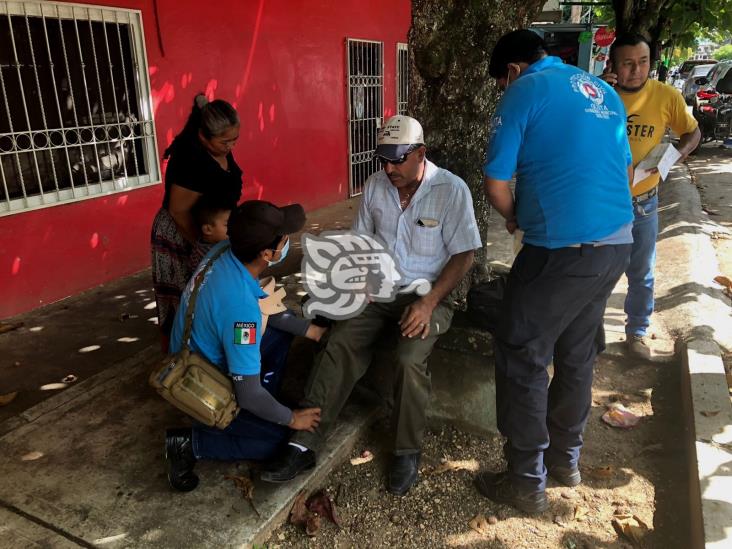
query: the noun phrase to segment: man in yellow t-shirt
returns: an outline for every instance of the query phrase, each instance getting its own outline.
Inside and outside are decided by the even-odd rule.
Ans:
[[[697,122],[687,111],[684,99],[678,90],[666,84],[649,79],[651,57],[649,43],[641,35],[622,35],[617,37],[610,50],[609,63],[602,78],[616,89],[625,106],[627,115],[627,132],[635,167],[653,148],[661,142],[668,127],[680,137],[677,148],[681,154],[681,162],[697,147],[701,137]],[[636,357],[650,358],[650,350],[645,339],[654,305],[654,276],[656,239],[658,231],[658,186],[661,177],[657,172],[631,187],[635,217],[633,227],[633,245],[630,262],[626,275],[628,279],[628,291],[625,302],[627,343],[629,352]]]

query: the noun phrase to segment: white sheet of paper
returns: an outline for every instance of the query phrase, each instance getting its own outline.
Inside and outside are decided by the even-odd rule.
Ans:
[[[636,166],[634,174],[633,186],[650,176],[653,169],[657,169],[662,179],[665,180],[671,168],[678,160],[682,155],[671,143],[662,143],[653,148],[649,154]]]

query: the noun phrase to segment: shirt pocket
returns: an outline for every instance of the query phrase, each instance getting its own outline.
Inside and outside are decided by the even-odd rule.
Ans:
[[[412,232],[411,247],[416,254],[423,256],[433,256],[437,254],[440,249],[444,246],[442,239],[442,224],[440,221],[437,226],[431,227],[415,225]]]

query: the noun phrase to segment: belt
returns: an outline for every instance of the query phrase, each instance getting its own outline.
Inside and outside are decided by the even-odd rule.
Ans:
[[[632,197],[632,201],[634,205],[640,202],[650,199],[654,197],[658,194],[658,185],[648,191],[639,195]]]
[[[573,244],[566,247],[572,248],[593,247],[600,247],[608,245],[607,243],[599,242],[590,242],[592,243]]]

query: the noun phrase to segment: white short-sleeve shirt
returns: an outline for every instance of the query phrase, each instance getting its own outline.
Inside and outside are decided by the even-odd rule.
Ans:
[[[393,254],[404,277],[402,283],[406,285],[419,278],[435,281],[451,256],[481,247],[481,241],[475,217],[471,194],[466,183],[459,177],[425,159],[426,164],[423,180],[406,209],[402,211],[397,190],[390,181],[384,170],[378,171],[367,180],[360,208],[352,227],[354,231],[376,236],[382,240]]]

